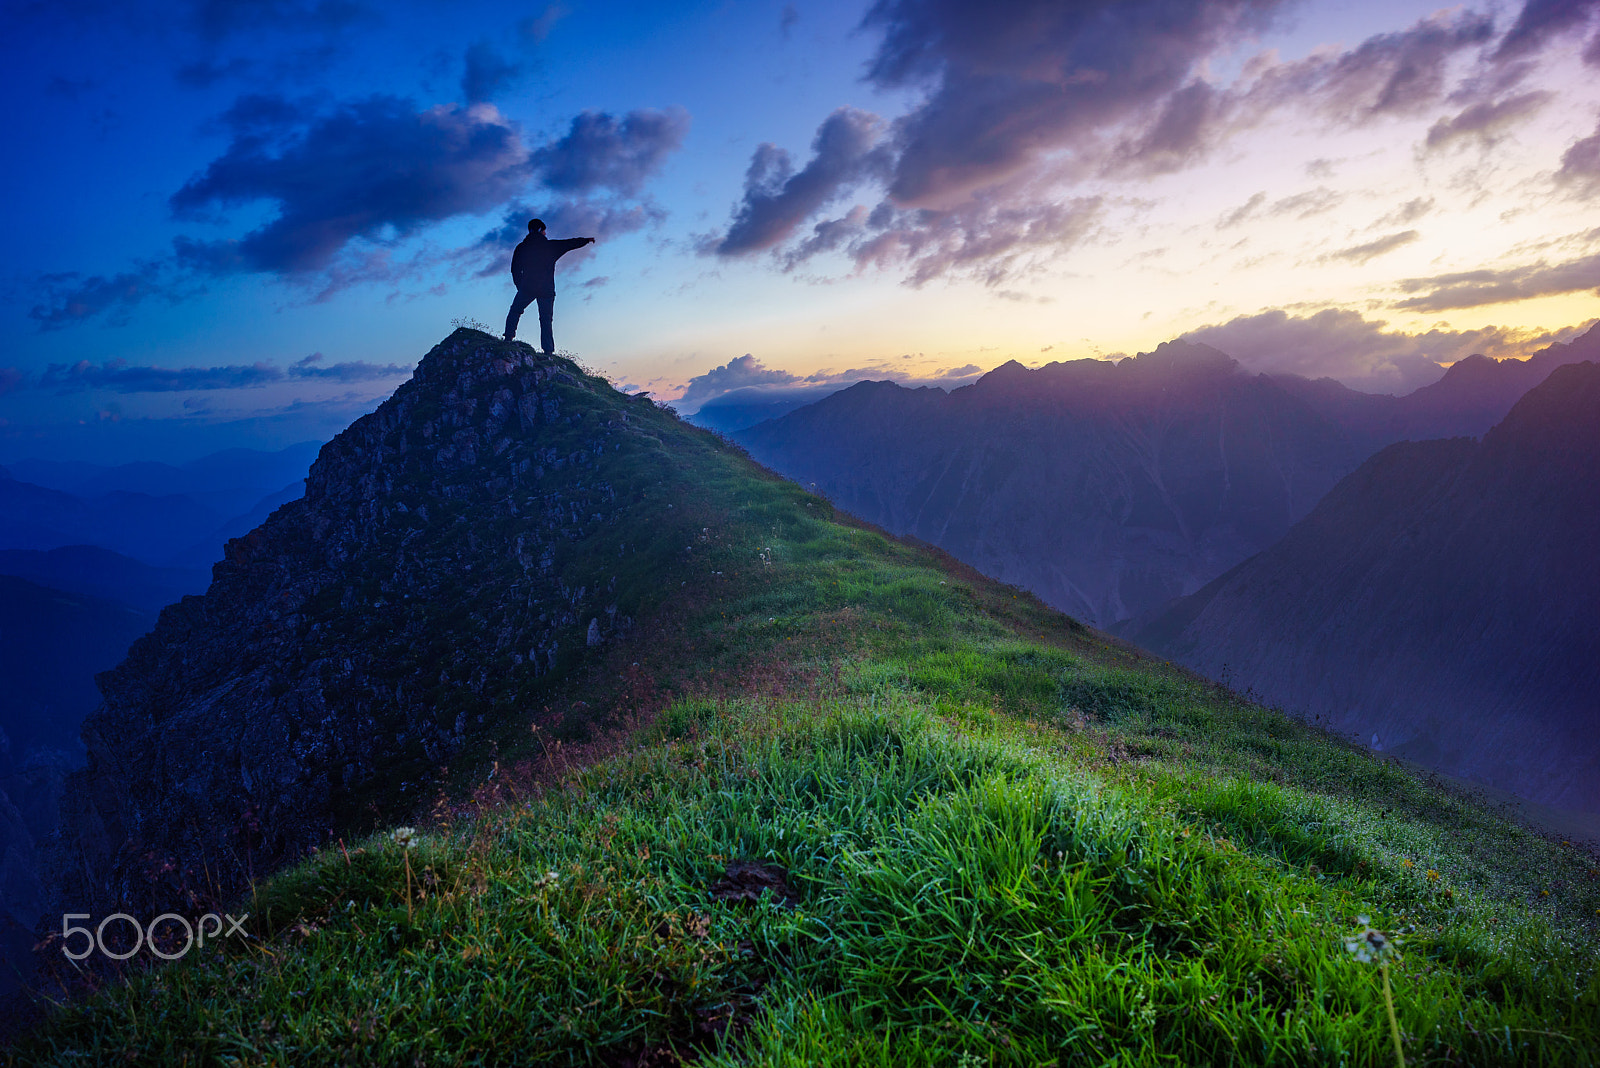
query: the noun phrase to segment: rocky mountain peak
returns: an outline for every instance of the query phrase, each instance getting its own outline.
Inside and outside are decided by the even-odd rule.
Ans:
[[[683,549],[691,509],[666,505],[689,492],[664,438],[677,448],[722,447],[645,399],[625,397],[567,360],[463,328],[432,349],[391,397],[323,447],[308,476],[306,497],[281,507],[255,531],[229,543],[206,594],[169,607],[121,665],[99,677],[105,705],[84,727],[90,762],[74,784],[64,840],[75,844],[63,863],[63,898],[155,907],[206,892],[227,894],[272,867],[340,835],[404,816],[422,800],[437,769],[496,717],[526,714],[555,683],[603,647],[624,637]]]

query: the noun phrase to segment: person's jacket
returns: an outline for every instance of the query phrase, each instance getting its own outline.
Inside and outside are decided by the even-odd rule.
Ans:
[[[555,263],[561,256],[586,244],[587,240],[581,237],[562,240],[550,240],[543,234],[530,233],[515,249],[512,260],[511,273],[517,289],[537,295],[553,295],[555,291],[554,280]]]

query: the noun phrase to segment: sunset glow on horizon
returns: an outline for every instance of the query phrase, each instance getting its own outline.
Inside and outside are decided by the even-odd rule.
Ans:
[[[1522,357],[1600,318],[1600,1],[1464,4],[1227,0],[985,4],[967,0],[802,4],[328,4],[299,0],[101,5],[90,2],[12,6],[4,17],[12,144],[30,146],[5,180],[9,261],[0,362],[0,463],[39,454],[114,462],[325,438],[389,393],[457,318],[501,326],[510,297],[509,250],[537,213],[555,237],[597,236],[557,274],[556,344],[623,387],[705,401],[711,369],[765,367],[768,382],[892,377],[923,382],[1000,365],[1131,354],[1187,334],[1233,354],[1249,369],[1332,377],[1369,392],[1409,392],[1469,353]]]

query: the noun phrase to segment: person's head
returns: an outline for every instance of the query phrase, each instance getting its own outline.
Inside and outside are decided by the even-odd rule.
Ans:
[[[544,234],[546,228],[545,223],[541,220],[536,218],[531,220],[528,225],[529,234]]]

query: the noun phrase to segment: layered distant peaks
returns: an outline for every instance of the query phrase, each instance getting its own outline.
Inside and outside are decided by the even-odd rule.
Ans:
[[[1191,375],[1197,374],[1216,375],[1230,375],[1242,370],[1238,361],[1225,353],[1208,345],[1179,339],[1161,343],[1154,351],[1143,353],[1118,361],[1118,367],[1147,373]]]
[[[1167,386],[1177,381],[1192,382],[1195,378],[1224,379],[1238,374],[1243,370],[1236,360],[1213,347],[1180,339],[1161,343],[1155,350],[1118,360],[1086,359],[1051,363],[1031,369],[1013,359],[995,368],[975,383],[978,393],[1008,393],[1013,390],[1044,391],[1087,388],[1114,389],[1137,385]]]
[[[1464,438],[1395,444],[1366,461],[1277,543],[1126,636],[1198,671],[1248,687],[1268,701],[1366,739],[1376,732],[1389,752],[1561,807],[1600,812],[1600,750],[1594,730],[1600,699],[1600,569],[1594,565],[1594,531],[1600,527],[1600,366],[1587,362],[1558,367],[1478,443]]]
[[[1560,455],[1593,463],[1600,458],[1600,363],[1585,362],[1556,367],[1542,384],[1531,390],[1513,407],[1504,420],[1485,435],[1484,444],[1490,453],[1526,453],[1551,459]],[[1600,469],[1586,472],[1600,483]]]

